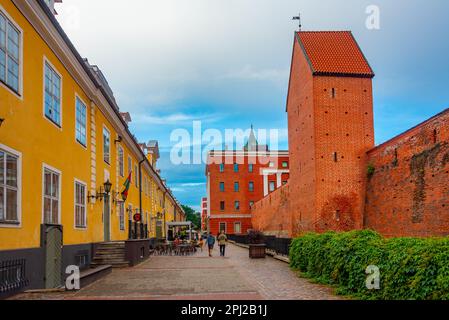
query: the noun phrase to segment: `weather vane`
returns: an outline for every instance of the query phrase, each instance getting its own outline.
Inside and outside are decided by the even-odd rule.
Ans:
[[[299,30],[297,31],[301,31],[302,26],[301,23],[301,15],[299,12],[298,16],[294,16],[292,20],[298,20],[299,22]]]

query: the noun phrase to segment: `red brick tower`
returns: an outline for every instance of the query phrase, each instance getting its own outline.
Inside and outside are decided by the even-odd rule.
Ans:
[[[374,145],[372,82],[374,74],[351,32],[297,32],[295,36],[287,105],[290,152],[290,197],[292,212],[292,234],[304,231],[346,230],[362,228],[367,174],[367,153]]]

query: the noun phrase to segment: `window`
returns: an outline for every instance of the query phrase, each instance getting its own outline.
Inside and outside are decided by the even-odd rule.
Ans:
[[[103,151],[104,161],[108,164],[110,164],[110,133],[107,128],[103,128]]]
[[[286,181],[282,181],[282,185],[285,185],[289,182]]]
[[[250,192],[254,192],[254,182],[249,182],[249,190]]]
[[[86,140],[87,142],[86,135],[86,106],[77,96],[76,101],[76,140],[81,144],[86,147]]]
[[[225,209],[225,202],[224,201],[220,201],[220,210],[224,211]]]
[[[235,192],[239,192],[239,182],[235,182],[234,185],[234,190]]]
[[[20,57],[21,33],[5,15],[0,11],[0,81],[15,92],[19,94],[19,75]]]
[[[235,173],[239,172],[239,165],[238,164],[234,164],[234,172],[237,172]]]
[[[275,183],[274,181],[270,181],[269,186],[269,191],[271,192],[275,191],[276,187],[275,188]]]
[[[282,167],[284,168],[288,168],[288,163],[289,162],[285,161],[283,162],[282,163]]]
[[[121,231],[124,231],[125,229],[125,206],[124,202],[120,202],[122,203],[119,203],[119,227]]]
[[[219,169],[221,173],[223,173],[225,168],[224,165],[225,164],[220,164]]]
[[[18,173],[18,157],[0,149],[0,223],[19,223],[18,210],[18,192],[19,188]]]
[[[44,190],[43,201],[44,219],[44,223],[49,224],[59,224],[59,215],[60,193],[60,175],[52,170],[45,168],[44,171]]]
[[[122,147],[120,145],[118,148],[118,153],[119,171],[119,175],[122,177],[124,177],[124,151]]]
[[[79,182],[75,182],[75,224],[76,228],[86,228],[87,225],[86,220],[86,185]]]
[[[44,92],[45,98],[45,116],[51,121],[60,127],[61,125],[61,78],[56,72],[49,64],[48,62],[45,62],[45,88]]]
[[[249,164],[249,165],[248,169],[249,173],[253,173],[254,167],[254,165],[253,164]]]
[[[220,222],[219,225],[219,232],[221,233],[222,231],[226,233],[226,223],[224,222]]]
[[[134,174],[135,182],[135,186],[138,187],[138,168],[137,163],[134,167]]]
[[[253,207],[254,203],[254,201],[250,201],[249,204],[250,209]]]
[[[239,201],[235,201],[235,210],[238,210],[236,211],[240,210],[240,202]]]
[[[132,171],[132,161],[131,157],[128,157],[128,176]]]
[[[224,182],[220,182],[219,186],[220,190],[220,192],[224,192],[225,190],[225,186]]]
[[[272,168],[275,166],[274,162],[269,162],[269,167]]]
[[[234,233],[237,234],[241,234],[241,222],[235,222],[234,225]]]

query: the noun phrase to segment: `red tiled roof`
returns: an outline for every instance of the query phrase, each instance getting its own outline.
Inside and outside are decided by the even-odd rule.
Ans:
[[[352,34],[350,31],[330,31],[314,32],[302,31],[297,33],[298,40],[306,55],[310,65],[315,75],[339,75],[365,77],[374,77],[374,73]]]

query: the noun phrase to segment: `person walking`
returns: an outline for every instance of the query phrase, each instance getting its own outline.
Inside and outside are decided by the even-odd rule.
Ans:
[[[220,249],[220,255],[221,257],[225,257],[225,251],[227,243],[227,237],[224,231],[221,231],[221,232],[217,239],[218,239],[218,241]]]
[[[209,232],[207,239],[208,248],[209,252],[209,257],[212,257],[212,252],[214,247],[215,241],[215,237],[210,233]]]

